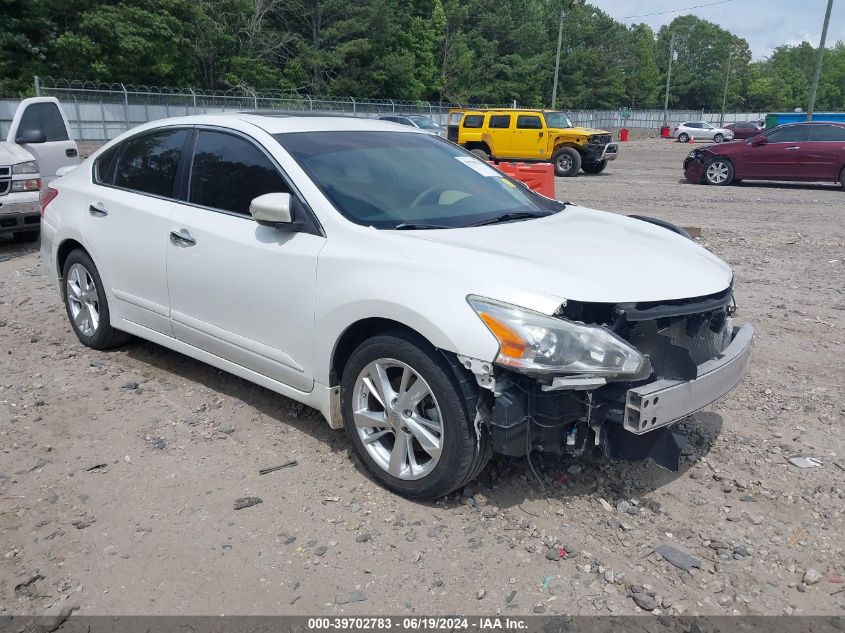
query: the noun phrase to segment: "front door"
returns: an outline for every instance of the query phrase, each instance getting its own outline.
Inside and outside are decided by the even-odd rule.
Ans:
[[[516,116],[516,124],[512,134],[510,157],[517,158],[539,160],[549,160],[551,155],[546,151],[548,144],[547,131],[542,117],[538,114],[521,114]]]
[[[168,225],[167,266],[173,328],[177,339],[306,393],[313,388],[313,339],[317,256],[326,240],[322,237],[259,225],[249,215],[250,200],[270,192],[291,192],[272,158],[252,140],[235,134],[209,130],[198,130],[186,200],[175,204]]]
[[[38,164],[44,187],[54,178],[59,167],[79,164],[77,145],[70,137],[68,121],[56,98],[41,97],[23,100],[18,107],[9,129],[7,140],[11,142],[18,142],[22,134],[29,132],[39,132],[43,134],[44,142],[32,143],[20,143],[22,147],[34,156]]]
[[[159,130],[134,137],[101,155],[94,164],[94,184],[82,210],[82,232],[109,293],[115,299],[110,306],[116,316],[137,325],[171,336],[165,256],[168,239],[167,218],[174,204],[178,167],[182,153],[192,133],[192,129]]]
[[[766,142],[762,144],[754,144],[742,155],[741,164],[735,165],[737,177],[761,179],[787,179],[794,178],[799,179],[803,176],[800,164],[802,153],[802,146],[806,137],[806,125],[786,125],[778,128],[766,134]]]

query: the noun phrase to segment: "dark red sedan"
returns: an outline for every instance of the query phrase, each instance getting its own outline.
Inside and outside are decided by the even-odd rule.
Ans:
[[[684,161],[684,175],[690,182],[718,185],[726,185],[744,180],[820,181],[839,182],[845,189],[845,123],[827,122],[806,122],[782,125],[746,140],[706,146],[693,150]]]
[[[762,126],[759,121],[749,122],[736,122],[725,125],[725,128],[731,130],[734,134],[734,140],[741,140],[751,138],[759,134],[763,131]]]

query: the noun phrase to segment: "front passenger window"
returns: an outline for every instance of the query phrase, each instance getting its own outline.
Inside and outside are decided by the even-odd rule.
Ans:
[[[267,193],[281,192],[290,193],[289,188],[269,158],[254,144],[238,136],[218,132],[200,131],[197,139],[190,179],[190,202],[203,206],[249,216],[249,208],[251,200]]]

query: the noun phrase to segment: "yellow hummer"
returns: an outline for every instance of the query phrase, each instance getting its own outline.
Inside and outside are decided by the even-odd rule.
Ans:
[[[618,154],[618,146],[607,131],[582,127],[575,127],[565,112],[527,109],[450,109],[447,118],[447,138],[471,151],[484,160],[517,160],[525,162],[552,162],[557,176],[575,176],[582,168],[585,173],[596,174],[604,170],[608,161],[615,160]]]

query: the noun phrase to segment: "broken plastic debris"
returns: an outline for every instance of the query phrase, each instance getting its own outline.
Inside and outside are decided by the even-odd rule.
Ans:
[[[687,571],[694,567],[700,568],[701,564],[701,560],[687,554],[669,545],[661,545],[655,549],[655,552],[662,556],[666,560],[676,567],[681,569]]]
[[[541,592],[543,592],[547,590],[553,578],[550,574],[544,578],[544,580],[543,584],[541,588]]]
[[[813,457],[803,456],[789,458],[789,462],[795,466],[801,468],[814,468],[822,466],[822,462],[818,459]]]

